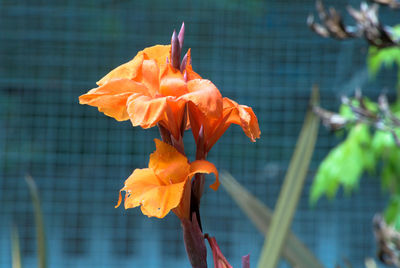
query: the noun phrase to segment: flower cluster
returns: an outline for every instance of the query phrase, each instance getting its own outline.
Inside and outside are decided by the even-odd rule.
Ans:
[[[231,99],[223,97],[217,88],[211,81],[204,79],[193,70],[190,48],[181,61],[181,56],[185,29],[183,24],[178,36],[174,31],[170,45],[157,45],[143,49],[130,61],[114,69],[97,82],[97,87],[79,97],[80,104],[85,104],[97,107],[99,111],[119,121],[130,120],[133,126],[140,126],[145,129],[158,126],[163,141],[155,139],[156,151],[150,155],[148,168],[140,169],[135,169],[126,181],[124,186],[120,191],[118,207],[122,200],[121,191],[125,191],[125,209],[141,206],[142,213],[148,216],[162,218],[172,210],[182,221],[192,220],[193,213],[198,213],[200,199],[204,188],[204,173],[214,173],[217,179],[210,187],[216,191],[219,185],[217,168],[205,159],[210,150],[231,124],[238,124],[253,142],[260,136],[260,132],[257,119],[252,109],[244,105],[240,105]],[[190,162],[185,154],[183,140],[184,131],[191,129],[196,145],[196,161]],[[199,213],[197,219],[201,229]]]

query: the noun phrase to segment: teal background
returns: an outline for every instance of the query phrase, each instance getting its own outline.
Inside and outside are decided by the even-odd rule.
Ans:
[[[35,229],[30,198],[24,176],[29,173],[36,181],[40,191],[46,226],[50,267],[188,267],[181,236],[179,220],[172,214],[161,220],[144,217],[138,209],[125,210],[115,208],[119,190],[134,168],[144,168],[154,147],[153,139],[159,137],[156,129],[144,130],[132,127],[129,122],[120,123],[98,112],[96,108],[78,105],[78,96],[95,87],[95,82],[113,68],[131,59],[141,49],[156,44],[167,44],[174,28],[178,30],[182,21],[186,24],[185,50],[191,46],[194,69],[204,77],[212,80],[225,96],[252,107],[258,117],[262,134],[257,143],[251,143],[238,126],[231,127],[209,154],[209,159],[221,170],[228,170],[247,188],[270,207],[274,205],[304,117],[311,88],[314,83],[320,84],[322,106],[336,110],[342,94],[351,95],[356,86],[362,86],[364,93],[374,99],[384,88],[394,88],[396,73],[387,71],[379,76],[379,82],[369,81],[365,64],[367,44],[360,40],[341,42],[319,38],[306,27],[307,14],[314,11],[314,1],[240,1],[236,0],[202,1],[164,1],[160,0],[140,1],[115,0],[111,1],[16,1],[0,0],[0,267],[9,267],[11,262],[10,229],[13,223],[19,227],[25,267],[36,267]],[[340,193],[335,201],[321,200],[313,209],[308,202],[310,185],[318,164],[339,139],[322,127],[310,170],[292,228],[328,268],[347,258],[357,267],[362,267],[365,257],[374,257],[376,250],[372,233],[372,216],[386,206],[386,194],[381,190],[379,180],[373,177],[364,177],[358,190],[350,197]],[[216,237],[221,249],[234,267],[239,267],[241,256],[250,253],[252,265],[256,264],[264,239],[221,187],[217,192],[206,190],[201,209],[205,231]],[[396,13],[383,8],[384,20],[388,24],[396,22]],[[189,153],[193,153],[191,133],[187,131],[186,140]],[[347,1],[335,1],[334,5],[343,11]],[[359,1],[352,1],[353,6],[359,6]]]

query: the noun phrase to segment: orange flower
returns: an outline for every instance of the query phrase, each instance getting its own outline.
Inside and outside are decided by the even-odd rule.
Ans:
[[[80,103],[98,107],[99,111],[119,121],[131,120],[133,126],[140,126],[144,128],[150,128],[159,123],[168,130],[179,141],[182,121],[184,117],[186,103],[192,103],[203,113],[210,117],[218,117],[222,112],[222,97],[219,91],[211,81],[203,79],[196,73],[192,69],[189,49],[182,71],[174,68],[168,61],[168,57],[171,58],[171,45],[156,45],[139,52],[132,60],[118,67],[97,82],[98,87],[79,97]]]
[[[150,217],[155,217],[162,218],[168,214],[172,209],[179,218],[189,218],[191,177],[197,173],[214,173],[216,176],[216,181],[209,187],[216,191],[219,186],[218,173],[214,165],[206,160],[199,160],[189,163],[187,158],[176,150],[175,148],[159,140],[155,139],[156,147],[156,151],[150,155],[149,167],[144,169],[136,169],[125,182],[125,186],[121,189],[117,207],[120,205],[122,199],[121,195],[121,191],[125,191],[125,209],[141,206],[142,213]]]
[[[223,113],[217,118],[212,118],[203,113],[195,105],[189,105],[190,122],[193,134],[196,142],[199,142],[199,136],[201,127],[203,127],[202,139],[204,152],[207,153],[228,128],[232,123],[241,126],[246,135],[254,142],[256,138],[260,138],[260,131],[257,118],[251,108],[245,105],[240,105],[231,99],[224,97],[223,100]]]

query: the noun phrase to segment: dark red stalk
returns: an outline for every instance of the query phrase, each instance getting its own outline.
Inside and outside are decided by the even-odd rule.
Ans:
[[[192,220],[185,219],[181,219],[181,222],[183,231],[183,235],[185,246],[186,251],[190,262],[193,268],[207,268],[207,250],[205,245],[204,236],[199,226],[197,221],[196,214],[193,213]]]

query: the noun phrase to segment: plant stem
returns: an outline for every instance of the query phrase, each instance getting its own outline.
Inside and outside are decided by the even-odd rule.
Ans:
[[[192,220],[185,219],[181,219],[181,223],[183,232],[183,237],[186,251],[190,262],[193,268],[207,268],[207,250],[205,245],[204,236],[201,230],[197,219],[196,214],[192,214]]]

